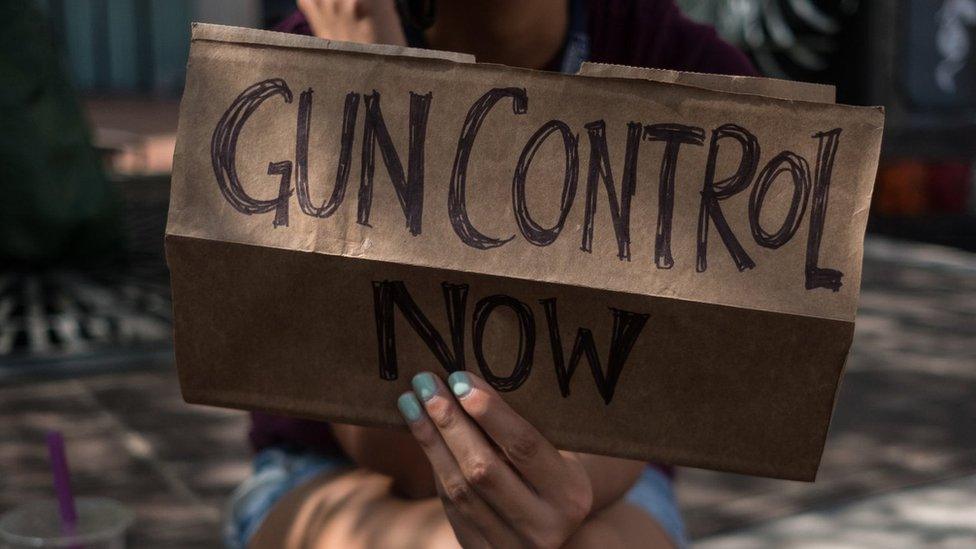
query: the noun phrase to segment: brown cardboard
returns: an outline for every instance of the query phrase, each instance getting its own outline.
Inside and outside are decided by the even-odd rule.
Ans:
[[[195,25],[175,159],[167,244],[173,286],[177,366],[185,398],[192,402],[266,410],[328,420],[399,426],[394,401],[416,371],[467,368],[489,376],[502,395],[559,447],[769,476],[810,480],[816,473],[836,390],[851,338],[860,280],[862,242],[884,120],[881,110],[775,98],[631,78],[560,75],[391,51],[386,54],[270,33]],[[744,190],[728,197],[725,179],[742,167]],[[734,255],[717,228],[724,220],[742,249]],[[756,148],[753,162],[743,162],[734,133]],[[556,375],[571,365],[575,345],[581,358],[569,382]],[[603,136],[608,162],[590,161]],[[615,199],[601,177],[608,163]],[[630,202],[629,240],[623,230],[627,198]],[[486,105],[484,118],[471,115]]]
[[[578,74],[584,76],[631,78],[670,83],[732,93],[752,94],[781,99],[828,103],[835,103],[835,87],[831,85],[791,81],[779,79],[743,76],[729,76],[651,68],[626,66],[600,63],[583,62]]]

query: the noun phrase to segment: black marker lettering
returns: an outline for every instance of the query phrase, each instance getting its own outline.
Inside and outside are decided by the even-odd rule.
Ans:
[[[374,312],[376,325],[380,378],[387,380],[393,380],[398,378],[394,309],[395,305],[445,369],[450,372],[464,369],[464,352],[463,319],[465,312],[468,290],[468,286],[443,283],[442,287],[451,337],[453,353],[447,346],[443,338],[414,301],[402,281],[373,282]]]
[[[290,186],[292,167],[291,161],[282,161],[269,163],[267,175],[280,175],[279,192],[279,197],[285,197],[275,210],[275,217],[273,221],[273,227],[284,226],[288,226],[288,202],[287,197],[290,196]]]
[[[630,204],[635,192],[636,182],[636,165],[642,132],[642,125],[635,122],[628,123],[620,201],[618,201],[608,153],[605,131],[606,126],[603,119],[585,124],[590,144],[590,151],[588,177],[581,250],[591,253],[592,249],[594,218],[596,211],[598,183],[602,179],[608,196],[610,212],[618,248],[618,257],[623,260],[630,260]]]
[[[833,269],[818,267],[819,251],[823,234],[831,177],[841,132],[840,127],[829,131],[816,133],[813,137],[819,138],[819,145],[815,175],[807,250],[805,272],[805,287],[809,290],[817,288],[827,288],[837,292],[842,285],[843,272]]]
[[[292,93],[284,80],[275,78],[259,82],[245,89],[233,102],[216,125],[211,142],[211,159],[218,186],[223,196],[237,211],[249,215],[277,211],[272,226],[288,226],[288,202],[290,195],[291,161],[272,162],[269,168],[269,175],[283,175],[277,198],[265,200],[253,198],[243,189],[236,170],[236,150],[239,136],[247,120],[265,100],[276,95],[281,95],[286,103],[292,103]],[[284,176],[287,171],[287,182]]]
[[[299,205],[304,213],[313,217],[326,218],[332,215],[342,203],[347,185],[350,171],[352,146],[360,96],[356,93],[347,94],[345,100],[341,133],[341,145],[334,187],[330,198],[320,206],[314,206],[311,200],[308,179],[308,153],[313,91],[309,89],[300,94],[296,142],[296,192]]]
[[[543,125],[529,140],[521,153],[513,178],[512,192],[513,204],[517,223],[521,233],[529,242],[537,246],[547,246],[555,240],[561,231],[572,206],[576,193],[578,178],[578,139],[564,122],[557,120],[552,120]],[[547,137],[557,131],[561,133],[564,146],[565,164],[565,173],[558,220],[554,226],[547,229],[542,227],[531,218],[527,208],[525,187],[527,172],[536,153]]]
[[[567,369],[564,357],[558,322],[556,299],[551,298],[541,300],[547,320],[554,364],[562,397],[568,397],[570,393],[570,383],[581,358],[585,355],[598,390],[606,404],[610,403],[615,392],[615,388],[627,359],[649,316],[645,314],[641,314],[610,308],[613,315],[613,326],[606,375],[603,371],[592,333],[589,329],[579,327]]]
[[[511,240],[514,236],[503,239],[498,239],[487,236],[477,230],[472,224],[468,216],[466,199],[467,167],[471,151],[479,130],[488,113],[499,100],[505,97],[511,97],[513,101],[513,111],[516,116],[527,112],[527,95],[523,88],[495,88],[485,94],[475,102],[469,110],[464,121],[458,143],[452,170],[448,199],[448,207],[451,225],[462,241],[469,246],[484,250],[500,246]]]
[[[713,130],[705,172],[705,180],[703,185],[697,236],[697,257],[696,272],[705,272],[707,268],[707,245],[708,229],[710,222],[714,223],[738,270],[741,271],[755,267],[754,262],[740,244],[726,221],[719,202],[747,188],[751,182],[756,170],[760,156],[760,146],[755,136],[741,126],[726,124]],[[715,173],[719,150],[719,140],[727,138],[734,139],[740,146],[742,152],[737,170],[730,177],[715,182]]]
[[[364,96],[365,114],[364,135],[362,149],[362,166],[357,219],[358,224],[369,226],[374,172],[375,145],[379,145],[381,154],[406,220],[406,225],[414,236],[421,234],[424,193],[424,152],[426,129],[432,94],[421,95],[410,92],[409,135],[409,148],[408,171],[406,177],[394,144],[386,127],[380,107],[380,93],[374,90],[372,94]]]
[[[702,146],[705,131],[701,128],[676,124],[656,124],[644,127],[644,138],[651,141],[662,141],[666,143],[661,165],[659,185],[658,216],[655,243],[655,265],[661,269],[670,269],[674,263],[671,248],[672,223],[674,206],[675,176],[678,155],[681,144],[690,144]]]
[[[752,191],[749,204],[749,218],[753,237],[759,245],[773,249],[779,248],[793,237],[802,220],[809,196],[810,188],[810,177],[809,166],[806,160],[790,151],[784,151],[768,162],[758,175],[757,182]],[[776,233],[771,234],[762,227],[760,216],[765,197],[769,189],[781,173],[789,173],[795,190],[792,194],[790,208],[782,224]]]
[[[534,355],[535,337],[535,329],[534,316],[530,308],[524,303],[512,297],[505,295],[494,295],[482,299],[477,303],[473,315],[473,344],[475,356],[484,379],[497,390],[503,392],[516,390],[530,375]],[[483,347],[484,330],[492,312],[499,306],[509,307],[516,314],[520,328],[517,358],[515,366],[509,376],[497,376],[490,368],[484,356]]]

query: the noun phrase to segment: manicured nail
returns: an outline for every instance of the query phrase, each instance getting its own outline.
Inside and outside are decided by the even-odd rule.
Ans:
[[[412,422],[416,421],[420,418],[422,411],[420,403],[412,392],[408,392],[403,394],[398,398],[397,403],[399,410],[408,422]]]
[[[431,399],[434,395],[436,391],[436,382],[432,373],[424,372],[413,377],[412,384],[414,390],[421,400],[425,402]]]
[[[452,391],[457,397],[462,398],[468,395],[472,389],[472,385],[470,377],[465,371],[456,371],[447,378]]]

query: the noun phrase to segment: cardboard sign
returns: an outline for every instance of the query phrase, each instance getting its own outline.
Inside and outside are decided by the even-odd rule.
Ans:
[[[834,86],[769,78],[742,76],[729,76],[639,67],[625,66],[599,63],[583,62],[579,75],[593,76],[634,78],[679,84],[719,91],[759,95],[773,98],[828,103],[835,103],[835,90]]]
[[[710,90],[721,76],[688,85],[654,81],[639,74],[564,75],[473,63],[463,56],[390,47],[375,49],[260,31],[195,25],[180,120],[166,242],[174,295],[176,357],[184,398],[190,402],[264,410],[319,419],[375,425],[402,425],[394,401],[417,371],[475,370],[560,448],[792,479],[814,478],[841,374],[851,341],[861,273],[862,244],[882,134],[882,109],[763,97],[748,83],[730,87],[750,94]],[[810,93],[810,88],[774,84],[790,93]]]

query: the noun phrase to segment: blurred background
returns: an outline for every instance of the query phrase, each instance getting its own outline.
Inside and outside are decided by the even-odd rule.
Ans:
[[[269,29],[295,9],[294,2],[279,0],[28,0],[0,2],[0,186],[5,200],[0,201],[0,513],[28,498],[51,495],[43,437],[48,428],[66,432],[77,493],[115,497],[137,511],[132,540],[135,547],[208,547],[218,545],[223,501],[249,471],[245,415],[239,412],[188,406],[181,401],[172,366],[170,295],[162,246],[178,108],[192,20]],[[883,153],[873,198],[856,337],[817,484],[805,484],[686,469],[678,474],[678,494],[693,538],[703,547],[976,547],[976,40],[976,0],[682,0],[678,2],[692,18],[713,24],[725,38],[741,47],[766,76],[836,84],[840,103],[885,106],[887,114]]]

